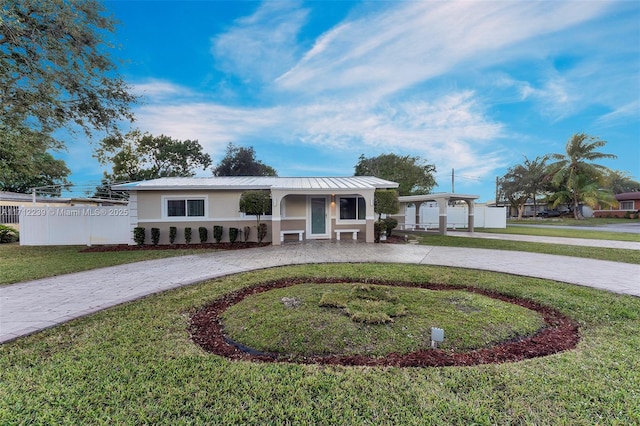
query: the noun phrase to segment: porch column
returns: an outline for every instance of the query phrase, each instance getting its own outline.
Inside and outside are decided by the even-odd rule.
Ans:
[[[375,240],[374,235],[374,224],[376,217],[374,209],[374,191],[370,191],[369,193],[362,193],[366,203],[366,214],[365,237],[365,243],[374,243]]]
[[[415,211],[415,230],[416,230],[420,229],[419,225],[420,223],[420,210],[422,202],[423,201],[416,201],[415,203],[414,201]]]
[[[469,200],[465,200],[468,205],[468,232],[474,232],[474,201],[470,199]]]
[[[441,198],[437,200],[439,208],[439,235],[447,235],[447,216],[448,198]]]
[[[272,193],[272,203],[273,201],[272,210],[272,219],[271,223],[272,233],[272,245],[277,246],[281,245],[280,237],[281,225],[281,208],[282,196],[278,194]]]

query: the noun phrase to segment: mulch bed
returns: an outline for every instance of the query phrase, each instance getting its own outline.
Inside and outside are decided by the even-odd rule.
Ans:
[[[177,244],[163,245],[157,245],[147,244],[139,246],[137,245],[127,245],[125,244],[115,245],[94,246],[85,248],[80,252],[103,252],[126,251],[155,250],[197,249],[237,250],[267,246],[271,244],[265,242],[261,243],[253,242],[236,242],[232,243],[228,242],[222,242],[218,243]]]
[[[369,279],[361,281],[371,284],[388,285],[425,288],[436,290],[464,290],[480,294],[537,311],[542,315],[547,325],[535,335],[477,350],[463,352],[449,351],[431,348],[406,354],[391,353],[383,357],[371,357],[364,355],[354,355],[304,356],[289,354],[281,354],[261,353],[231,342],[224,334],[220,316],[229,307],[250,295],[302,283],[331,283],[354,282],[354,280],[319,278],[313,280],[305,279],[287,279],[265,283],[230,293],[202,308],[192,316],[189,331],[194,342],[210,353],[236,360],[242,360],[268,362],[290,362],[308,364],[359,366],[387,366],[410,367],[451,366],[466,366],[495,363],[514,362],[532,358],[546,356],[575,348],[580,339],[579,327],[574,321],[554,309],[526,299],[517,298],[498,293],[471,287],[426,283],[390,282]]]

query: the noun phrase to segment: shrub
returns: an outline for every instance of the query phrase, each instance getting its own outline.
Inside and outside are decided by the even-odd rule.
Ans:
[[[264,238],[267,234],[267,224],[264,223],[260,223],[258,226],[258,243],[261,243]]]
[[[170,244],[174,244],[177,234],[177,228],[173,226],[172,225],[169,229],[169,236]]]
[[[386,225],[384,221],[376,221],[374,224],[374,241],[375,243],[379,243],[382,235],[385,233],[386,229]]]
[[[219,243],[221,241],[223,233],[223,227],[218,225],[215,225],[213,228],[213,236],[216,242],[217,243]]]
[[[133,231],[134,236],[133,237],[133,238],[137,245],[142,246],[140,245],[144,245],[146,237],[145,228],[143,227],[135,227]]]
[[[0,225],[0,243],[11,243],[19,241],[19,235],[18,231],[11,227],[4,225]]]
[[[191,227],[185,227],[185,240],[186,244],[189,244],[191,242],[192,236],[192,231]]]
[[[393,229],[394,229],[398,226],[398,222],[399,221],[394,218],[389,217],[383,220],[386,226],[386,233],[387,237],[391,237]]]
[[[230,227],[232,228],[229,228],[229,241],[232,243],[234,243],[237,239],[239,233],[239,229],[234,227]]]
[[[246,242],[248,241],[251,229],[251,227],[249,226],[245,226],[243,229],[244,235],[243,233],[244,242]]]
[[[205,227],[199,227],[199,233],[200,243],[205,243],[208,239],[208,229]]]
[[[151,240],[153,245],[158,245],[160,237],[160,229],[158,228],[151,228]]]

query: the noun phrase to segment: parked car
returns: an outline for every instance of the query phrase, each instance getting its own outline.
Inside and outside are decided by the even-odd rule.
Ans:
[[[554,210],[545,210],[538,213],[538,216],[543,217],[558,217],[571,213],[569,210],[558,210],[552,209]]]

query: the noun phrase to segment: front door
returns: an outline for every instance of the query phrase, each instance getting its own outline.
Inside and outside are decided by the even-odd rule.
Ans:
[[[327,221],[328,217],[327,212],[327,197],[310,197],[310,225],[309,236],[312,238],[324,238],[328,237],[327,227]]]

